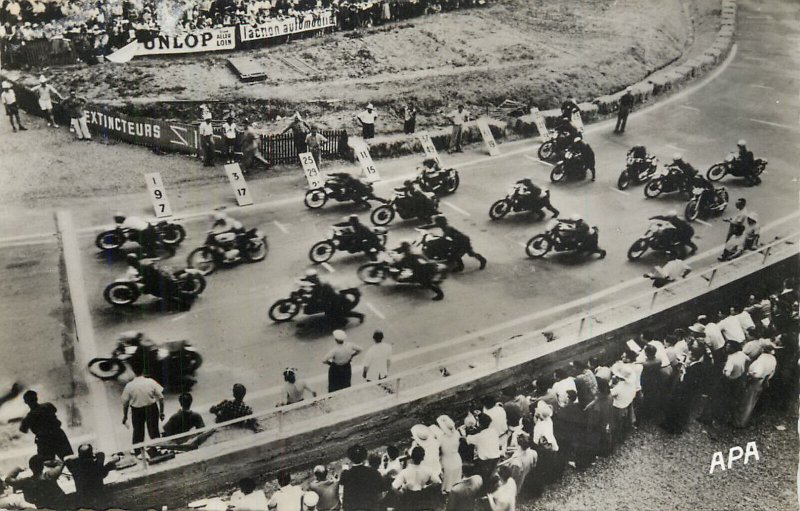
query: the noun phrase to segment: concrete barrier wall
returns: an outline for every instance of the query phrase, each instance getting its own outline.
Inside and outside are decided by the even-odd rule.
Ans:
[[[241,477],[263,477],[283,469],[298,470],[343,457],[348,445],[359,442],[370,448],[408,438],[409,427],[417,423],[431,423],[440,413],[450,413],[458,420],[470,401],[486,394],[498,394],[502,389],[511,385],[527,385],[538,375],[547,374],[575,359],[585,360],[595,356],[608,361],[615,359],[621,354],[624,340],[636,336],[642,331],[665,332],[692,323],[698,314],[729,303],[732,297],[743,298],[755,290],[775,289],[784,278],[798,276],[800,256],[794,254],[735,281],[607,333],[573,344],[540,346],[542,355],[471,380],[470,376],[443,378],[424,396],[410,396],[405,399],[386,398],[362,413],[332,410],[307,430],[297,428],[292,436],[267,441],[264,433],[243,440],[234,447],[205,448],[183,455],[168,466],[152,466],[148,473],[113,485],[117,500],[114,505],[134,509],[165,505],[177,508],[202,495],[229,488]]]

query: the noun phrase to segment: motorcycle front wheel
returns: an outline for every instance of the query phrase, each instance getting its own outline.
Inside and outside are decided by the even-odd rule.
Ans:
[[[539,148],[537,152],[539,159],[547,161],[553,157],[555,153],[555,144],[552,140],[548,140],[542,144]]]
[[[327,201],[328,197],[324,189],[316,189],[307,191],[304,198],[304,203],[308,208],[313,209],[317,209],[323,207]]]
[[[206,287],[206,280],[202,275],[192,274],[184,274],[181,280],[181,290],[189,296],[195,297],[201,294]]]
[[[360,280],[367,284],[374,285],[380,284],[386,277],[386,273],[384,265],[380,263],[368,263],[358,268],[357,273]]]
[[[507,215],[511,209],[511,205],[507,199],[502,199],[495,202],[490,208],[489,215],[492,220],[497,220],[501,219]]]
[[[655,198],[659,196],[663,191],[663,185],[660,179],[652,179],[648,181],[644,188],[644,193],[645,197],[650,198]]]
[[[335,253],[336,249],[333,243],[327,240],[323,240],[313,245],[308,254],[311,261],[317,264],[329,261]]]
[[[389,204],[384,204],[373,210],[370,216],[370,219],[374,225],[380,226],[384,226],[390,223],[394,219],[395,215],[395,210]]]
[[[696,220],[699,215],[699,202],[693,199],[689,201],[685,207],[684,215],[687,221],[692,221]]]
[[[460,184],[460,177],[458,172],[454,171],[452,177],[448,178],[446,182],[446,193],[451,194],[455,192],[458,188]]]
[[[726,165],[722,163],[717,163],[708,169],[706,176],[709,181],[718,181],[726,175],[727,171]]]
[[[531,238],[526,245],[525,250],[528,256],[532,258],[540,258],[546,255],[551,250],[552,246],[551,240],[544,234],[540,234]]]
[[[109,230],[99,234],[95,240],[96,247],[101,250],[113,250],[120,249],[125,242],[125,238],[117,232],[113,230]]]
[[[247,249],[248,252],[247,255],[249,262],[259,262],[265,259],[267,255],[268,251],[268,243],[266,237],[258,239],[250,240]]]
[[[627,255],[628,259],[632,261],[637,260],[646,252],[649,245],[647,238],[641,238],[636,240],[629,249]]]
[[[340,291],[339,293],[342,298],[344,298],[347,303],[347,309],[352,310],[359,304],[361,295],[360,291],[356,288],[349,288]]]
[[[191,252],[187,258],[187,264],[189,268],[197,269],[199,271],[204,275],[209,275],[216,270],[216,263],[213,250],[207,247],[199,247]]]
[[[181,225],[173,224],[168,224],[161,229],[159,234],[162,242],[166,245],[171,246],[178,245],[185,239],[186,235],[185,229]]]
[[[114,358],[93,358],[88,364],[88,371],[94,376],[104,381],[113,380],[119,377],[124,372],[126,368],[123,362]]]
[[[275,322],[285,322],[294,318],[299,313],[300,308],[296,302],[286,299],[281,299],[274,303],[270,308],[268,314],[270,318]]]
[[[630,186],[631,182],[631,178],[627,170],[623,170],[618,179],[617,185],[619,190],[624,190]]]
[[[104,299],[110,304],[116,306],[125,306],[133,304],[138,298],[140,293],[135,284],[128,282],[113,282],[106,287],[103,293]]]
[[[566,172],[563,164],[556,164],[553,168],[551,172],[550,177],[551,181],[555,183],[563,181],[566,175]]]
[[[201,366],[203,362],[203,359],[201,354],[195,351],[188,351],[184,353],[184,359],[186,363],[183,369],[185,372],[191,374],[197,371]]]

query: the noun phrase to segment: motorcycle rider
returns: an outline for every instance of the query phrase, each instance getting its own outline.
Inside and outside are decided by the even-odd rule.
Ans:
[[[652,160],[653,156],[648,154],[645,146],[634,146],[628,151],[628,156],[630,159],[630,166],[637,169],[641,168],[642,166],[649,165]]]
[[[420,178],[430,183],[435,183],[444,176],[445,172],[434,158],[425,158],[422,163]]]
[[[738,153],[735,157],[732,163],[742,176],[751,179],[753,183],[758,184],[761,182],[760,178],[755,173],[755,161],[753,153],[746,146],[746,141],[742,139],[737,142]]]
[[[307,270],[303,278],[300,279],[306,294],[306,301],[308,313],[324,312],[327,318],[334,321],[345,320],[349,317],[353,317],[358,319],[360,323],[363,323],[365,316],[362,314],[348,309],[339,293],[329,284],[321,280],[315,270]]]
[[[689,255],[694,254],[699,248],[693,243],[692,238],[694,234],[694,230],[691,225],[682,218],[679,217],[676,210],[671,210],[665,215],[657,215],[650,218],[651,221],[661,221],[659,235],[663,236],[668,246],[673,247],[687,245],[690,249]]]
[[[555,234],[562,245],[573,246],[585,251],[601,253],[601,258],[605,256],[605,252],[599,248],[596,237],[591,235],[589,226],[578,213],[573,213],[569,219],[559,219],[555,229]]]
[[[345,194],[351,196],[356,203],[363,206],[368,210],[371,206],[367,200],[374,200],[385,204],[387,201],[374,195],[373,191],[369,185],[360,179],[355,177],[348,173],[344,172],[329,173],[329,176],[334,178],[340,182]]]
[[[710,208],[715,204],[716,198],[716,193],[714,185],[706,178],[702,174],[698,173],[691,179],[691,188],[693,193],[695,189],[702,189],[699,201],[699,206],[701,212]]]
[[[553,217],[558,217],[560,211],[553,207],[550,201],[550,196],[549,191],[546,191],[536,185],[528,178],[523,178],[515,183],[517,186],[515,193],[516,198],[525,208],[533,211],[545,209],[549,210],[553,215]]]
[[[591,181],[595,181],[596,176],[595,165],[595,156],[593,151],[587,143],[583,141],[582,137],[578,136],[573,139],[573,143],[569,149],[573,154],[573,160],[577,163],[581,164],[583,167],[591,172]]]
[[[239,221],[228,216],[223,212],[217,212],[212,215],[213,224],[210,233],[219,247],[225,250],[235,244],[238,251],[237,255],[241,256],[246,251],[247,245],[244,237],[245,229]],[[230,234],[234,235],[233,243],[225,241],[226,234]]]
[[[141,248],[141,253],[142,257],[157,257],[157,249],[159,245],[164,246],[160,241],[154,226],[142,218],[135,216],[127,216],[120,212],[115,212],[114,217],[116,228],[122,232],[128,231],[127,238],[137,242]]]
[[[437,301],[444,299],[444,294],[440,286],[433,281],[436,270],[434,265],[423,256],[412,251],[412,247],[409,242],[403,241],[398,248],[393,251],[398,255],[394,260],[394,266],[400,270],[408,269],[412,274],[412,278],[423,287],[432,290],[435,294],[432,300]]]
[[[417,182],[410,180],[405,180],[402,187],[393,189],[402,196],[407,197],[411,203],[412,210],[416,212],[418,217],[430,219],[434,214],[438,213],[438,209],[431,195],[422,190]]]
[[[684,161],[682,155],[676,152],[673,156],[673,160],[669,166],[668,166],[670,170],[675,170],[677,178],[681,180],[681,189],[686,190],[689,184],[696,174],[698,176],[698,171],[690,164]]]
[[[354,245],[361,248],[372,260],[376,260],[377,255],[383,248],[377,230],[374,231],[360,222],[359,216],[352,213],[345,222],[341,222],[334,224],[335,227],[348,229],[347,234],[341,233],[346,236],[350,236],[350,239]]]
[[[444,215],[439,214],[433,217],[433,224],[424,225],[419,229],[431,229],[436,228],[440,229],[442,234],[440,239],[451,246],[450,254],[453,259],[447,262],[455,263],[453,270],[455,272],[463,271],[464,265],[462,258],[464,254],[471,256],[479,261],[481,270],[485,268],[487,261],[482,255],[474,251],[472,247],[470,238],[466,235],[450,225]]]
[[[157,267],[152,259],[144,258],[140,259],[134,254],[129,254],[125,257],[129,267],[127,273],[130,280],[137,280],[141,282],[145,293],[158,297],[165,301],[171,301],[182,307],[188,308],[190,305],[190,298],[184,296],[180,293],[178,283],[171,271],[167,269]]]

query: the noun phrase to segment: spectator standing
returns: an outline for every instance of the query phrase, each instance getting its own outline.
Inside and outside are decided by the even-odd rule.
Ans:
[[[515,511],[516,507],[516,501],[517,489],[515,481],[511,476],[511,469],[507,466],[499,466],[496,477],[496,489],[487,496],[488,501],[491,511]]]
[[[53,107],[51,94],[56,95],[60,101],[64,99],[53,86],[49,84],[47,79],[43,74],[39,78],[39,84],[33,87],[32,90],[36,92],[38,96],[38,104],[40,109],[44,114],[48,122],[48,126],[59,127],[56,123],[53,113]]]
[[[437,418],[437,424],[441,432],[438,439],[440,447],[440,464],[442,468],[443,475],[442,480],[442,491],[446,493],[450,491],[455,484],[462,479],[462,473],[463,463],[459,452],[460,440],[460,436],[452,419],[446,415],[442,415]]]
[[[57,482],[64,468],[64,461],[57,459],[45,461],[40,455],[34,455],[29,459],[30,476],[19,477],[24,470],[21,466],[13,469],[6,478],[5,482],[11,486],[17,491],[21,491],[25,500],[40,509],[63,509],[66,496]]]
[[[705,351],[702,346],[694,346],[690,351],[687,361],[681,366],[674,390],[670,396],[665,411],[665,416],[661,426],[666,431],[673,434],[681,434],[687,424],[696,398],[702,390],[706,371],[706,366],[711,364],[703,359]]]
[[[531,442],[530,437],[525,434],[521,434],[517,439],[518,449],[512,454],[510,458],[501,464],[501,466],[508,466],[511,470],[511,476],[515,481],[518,495],[522,492],[525,481],[528,475],[535,466],[538,459],[538,455],[535,450],[531,449]]]
[[[144,375],[144,365],[137,360],[132,366],[135,377],[125,385],[121,397],[123,405],[123,417],[122,424],[127,425],[129,407],[131,411],[132,427],[132,444],[137,444],[144,441],[145,426],[147,427],[148,435],[151,440],[159,438],[159,419],[164,421],[164,403],[163,388],[158,382]],[[151,457],[157,453],[152,447],[149,451]],[[141,453],[142,449],[137,447],[136,452]]]
[[[741,402],[744,390],[747,384],[747,367],[750,362],[749,358],[742,350],[742,346],[737,343],[729,343],[727,347],[728,351],[728,356],[723,370],[725,394],[727,397],[728,404],[726,418],[730,419],[735,426],[742,426],[736,423],[737,414],[736,412],[740,407]]]
[[[483,481],[480,475],[472,475],[464,478],[453,486],[447,496],[446,511],[474,511],[476,507],[477,501],[483,486]]]
[[[272,495],[268,503],[268,509],[278,511],[302,511],[302,503],[303,491],[300,486],[291,484],[291,474],[287,471],[280,471],[277,478],[280,489]]]
[[[73,450],[65,433],[61,427],[61,423],[56,414],[57,410],[55,406],[50,403],[38,403],[38,393],[32,390],[28,390],[23,395],[23,400],[30,410],[23,419],[19,428],[22,433],[33,432],[37,449],[37,454],[44,460],[52,459],[57,456],[63,459],[68,455],[73,454]]]
[[[299,112],[295,112],[291,122],[281,133],[283,134],[289,131],[292,131],[295,148],[298,154],[308,152],[305,144],[306,136],[311,129],[307,122],[303,120]]]
[[[612,428],[614,412],[613,402],[610,393],[609,381],[602,379],[598,379],[598,386],[597,397],[585,408],[586,430],[583,446],[588,463],[596,457],[610,455],[613,449]]]
[[[171,436],[187,432],[195,428],[200,429],[205,427],[203,419],[201,415],[191,410],[193,399],[192,395],[188,393],[184,393],[179,396],[180,409],[167,420],[163,427],[164,436]]]
[[[409,463],[398,475],[394,480],[391,487],[400,495],[398,508],[407,511],[419,511],[430,508],[425,505],[425,494],[423,490],[432,485],[440,483],[439,475],[432,470],[427,466],[423,462],[427,455],[425,450],[421,446],[417,446],[412,449]]]
[[[329,366],[328,377],[328,392],[334,392],[351,386],[352,372],[351,362],[354,357],[361,353],[362,349],[354,343],[346,342],[347,336],[343,330],[333,330],[333,336],[336,344],[328,353],[322,361]]]
[[[86,99],[76,95],[75,89],[69,91],[69,96],[62,104],[62,105],[70,119],[71,127],[75,131],[78,140],[91,140],[91,135],[88,128],[85,110],[85,105],[88,103]]]
[[[118,460],[114,458],[109,462],[105,463],[105,454],[101,452],[95,453],[90,444],[83,444],[79,446],[77,456],[68,456],[65,460],[65,464],[72,476],[75,484],[75,504],[80,507],[93,508],[99,508],[106,504],[106,497],[104,479],[115,467]]]
[[[235,160],[235,149],[237,138],[237,127],[233,115],[229,114],[222,126],[224,145],[224,151],[227,163],[233,163]]]
[[[218,404],[211,407],[210,412],[216,416],[215,422],[218,423],[224,422],[238,418],[252,415],[252,408],[244,403],[244,398],[247,392],[246,388],[243,384],[237,383],[233,385],[232,392],[233,400],[224,400]],[[255,431],[258,429],[256,419],[251,419],[237,424]]]
[[[305,144],[309,152],[311,152],[318,169],[321,169],[322,148],[322,144],[326,143],[328,139],[319,133],[317,126],[311,126],[311,132],[305,137]]]
[[[367,382],[385,379],[388,377],[393,348],[390,343],[383,342],[384,336],[383,331],[377,330],[373,334],[373,338],[374,344],[366,351],[363,366],[363,377]]]
[[[19,115],[19,108],[17,102],[16,96],[11,83],[7,81],[2,81],[2,93],[0,93],[0,99],[4,105],[6,114],[9,118],[10,124],[11,122],[13,132],[28,130],[22,124]],[[16,119],[16,124],[15,126],[14,119]]]
[[[364,140],[368,140],[374,138],[375,134],[375,123],[377,118],[377,114],[374,110],[373,104],[369,103],[366,107],[366,109],[357,115],[357,119],[362,129],[362,136]]]
[[[348,449],[347,456],[354,465],[343,470],[341,474],[342,497],[343,511],[379,511],[379,502],[385,487],[383,480],[379,472],[373,468],[366,466],[367,452],[363,446],[356,444]]]
[[[424,466],[430,469],[433,474],[440,474],[442,470],[440,459],[440,445],[431,428],[421,424],[417,424],[410,429],[412,440],[412,451],[415,446],[423,447],[425,456],[422,462]]]
[[[574,379],[579,403],[584,408],[596,398],[597,394],[597,378],[585,362],[577,360],[572,362],[573,367],[577,373]]]
[[[411,134],[415,133],[416,119],[418,111],[417,110],[413,103],[409,103],[404,106],[402,113],[404,125],[404,134]]]
[[[735,425],[738,427],[746,427],[749,422],[764,389],[775,373],[777,365],[777,361],[774,355],[774,349],[772,344],[764,345],[762,354],[755,360],[750,365],[747,376],[747,382],[742,401],[735,419]]]
[[[400,454],[400,450],[394,445],[390,445],[386,447],[386,452],[383,457],[382,460],[381,468],[378,469],[380,474],[389,481],[392,481],[397,474],[402,470],[403,466],[399,458]]]
[[[449,152],[462,152],[461,142],[462,144],[462,132],[464,124],[469,121],[469,113],[464,108],[464,104],[459,104],[456,110],[452,111],[448,116],[451,120],[452,124],[452,128],[449,147]]]
[[[256,488],[256,483],[250,478],[243,478],[238,483],[239,489],[231,495],[230,503],[236,511],[267,511],[269,502],[264,491]]]
[[[634,100],[631,87],[627,87],[624,93],[619,100],[617,121],[614,133],[619,134],[624,133],[628,116],[633,108]]]
[[[340,484],[339,480],[329,476],[326,466],[319,465],[313,468],[314,480],[309,483],[307,488],[310,492],[314,492],[319,498],[317,505],[318,511],[337,511],[340,507],[339,494]]]
[[[213,167],[214,163],[215,151],[213,139],[213,135],[212,116],[210,112],[205,112],[203,115],[203,120],[199,126],[199,134],[201,141],[201,147],[203,155],[203,165],[206,167]]]
[[[243,126],[244,130],[242,134],[241,142],[242,158],[240,163],[243,173],[245,173],[254,167],[254,161],[258,152],[258,136],[254,128],[253,124],[249,119],[245,118],[243,121]]]
[[[498,437],[502,437],[508,433],[508,424],[507,415],[505,410],[501,403],[498,402],[494,396],[489,395],[484,397],[482,401],[483,406],[482,413],[488,416],[492,420],[490,425],[497,433]]]
[[[483,480],[489,480],[490,477],[502,455],[503,451],[500,438],[496,430],[491,427],[492,420],[488,415],[480,414],[478,418],[478,423],[479,431],[475,434],[466,436],[467,443],[475,447],[475,453],[478,459],[476,463],[476,473],[481,476]]]
[[[635,376],[631,368],[630,369],[626,363],[618,368],[617,382],[611,389],[610,393],[614,410],[614,425],[613,429],[616,443],[621,442],[627,434],[633,422],[631,405],[632,405],[637,393],[637,386],[634,380]]]
[[[283,395],[283,400],[277,405],[280,406],[287,405],[303,401],[305,392],[309,393],[315,398],[317,395],[316,391],[309,387],[305,381],[296,379],[298,370],[294,368],[288,368],[283,372],[284,382],[282,393]]]

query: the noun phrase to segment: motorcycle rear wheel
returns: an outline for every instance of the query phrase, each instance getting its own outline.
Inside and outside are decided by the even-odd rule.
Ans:
[[[707,179],[714,182],[718,181],[724,177],[727,173],[727,169],[725,164],[721,163],[718,163],[711,166],[708,170],[706,174]]]
[[[563,164],[556,164],[551,171],[550,178],[552,182],[557,183],[563,181],[566,176],[566,172]]]
[[[396,213],[392,206],[385,204],[373,210],[370,216],[370,219],[374,225],[380,226],[384,226],[389,224],[394,218]]]
[[[116,306],[125,306],[133,304],[141,294],[135,284],[128,282],[113,282],[106,287],[103,293],[104,299],[110,304]]]
[[[632,261],[637,260],[647,251],[649,244],[648,240],[644,238],[640,238],[633,243],[629,249],[627,255],[628,259]]]
[[[189,268],[197,269],[199,271],[204,275],[209,275],[216,270],[216,261],[212,250],[207,247],[199,247],[191,252],[187,258],[187,264]]]
[[[544,234],[538,234],[529,240],[525,247],[526,254],[532,258],[540,258],[545,256],[552,248],[552,243],[548,236]]]
[[[334,244],[328,240],[324,240],[313,245],[309,252],[309,259],[314,263],[319,264],[330,260],[336,251]]]
[[[282,299],[275,302],[270,308],[268,312],[269,317],[275,322],[285,322],[294,318],[300,311],[300,307],[293,301],[286,299]]]
[[[93,358],[87,365],[89,372],[94,376],[104,381],[113,380],[123,374],[126,368],[125,364],[120,360],[113,358]]]
[[[630,186],[631,182],[631,178],[627,170],[622,171],[618,179],[617,185],[619,190],[625,190]]]
[[[367,263],[358,268],[357,273],[360,280],[369,285],[379,285],[386,277],[386,272],[383,264],[379,263]]]
[[[507,199],[500,199],[493,204],[490,209],[489,215],[492,220],[498,220],[503,218],[510,212],[511,206]]]
[[[698,201],[693,199],[689,201],[685,207],[684,215],[686,220],[690,222],[696,220],[699,215],[699,205]]]
[[[644,193],[645,197],[650,198],[655,198],[662,194],[663,190],[663,185],[660,179],[652,179],[648,181],[644,188]]]
[[[328,199],[327,194],[324,189],[314,189],[306,192],[304,199],[304,203],[308,208],[313,209],[317,209],[323,207],[326,203]]]
[[[541,144],[537,152],[538,156],[541,160],[547,161],[551,159],[555,154],[555,144],[551,139]]]
[[[185,239],[186,235],[185,229],[181,225],[175,224],[168,224],[161,229],[159,233],[161,240],[165,245],[172,246],[180,244]]]
[[[96,247],[101,250],[115,250],[120,249],[125,242],[126,241],[124,237],[120,236],[118,232],[112,230],[101,233],[96,237],[95,242]]]

